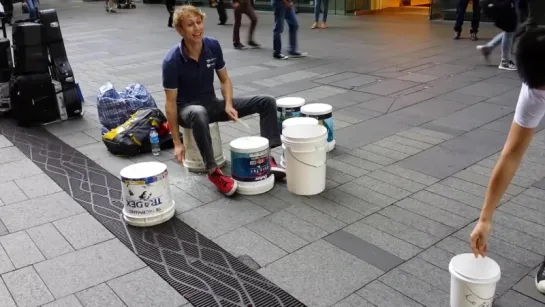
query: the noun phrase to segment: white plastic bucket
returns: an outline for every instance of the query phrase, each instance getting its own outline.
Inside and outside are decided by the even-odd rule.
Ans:
[[[244,195],[253,195],[265,193],[273,188],[275,179],[273,174],[271,174],[269,141],[266,138],[255,136],[249,137],[241,137],[230,142],[231,158],[231,177],[236,180],[238,185],[237,192]]]
[[[131,165],[126,167],[121,170],[120,174],[122,185],[122,191],[124,203],[123,213],[125,221],[130,225],[142,227],[157,225],[166,221],[173,217],[175,213],[174,201],[172,198],[168,178],[168,172],[165,164],[158,162],[144,162]]]
[[[452,258],[449,264],[449,270],[451,274],[450,307],[492,307],[496,286],[501,277],[501,271],[497,262],[490,258],[475,257],[472,253],[468,253],[458,255]]]
[[[305,103],[305,99],[300,97],[285,97],[276,100],[276,102],[278,117],[279,129],[282,129],[284,120],[292,118],[300,117],[301,113],[301,108]]]
[[[299,195],[315,195],[324,191],[326,183],[326,159],[327,129],[320,125],[307,124],[287,127],[283,129],[281,137],[284,151],[286,155],[286,168],[287,188],[289,192]]]
[[[199,150],[194,139],[192,129],[184,128],[183,131],[183,141],[185,148],[185,159],[183,163],[184,167],[193,172],[207,172],[206,168]],[[209,125],[209,126],[214,156],[217,166],[221,168],[226,162],[223,152],[221,137],[218,123],[213,123]]]
[[[313,125],[318,125],[319,123],[317,119],[309,117],[293,117],[295,118],[290,118],[285,120],[282,124],[282,130],[289,126],[302,125],[308,124]],[[285,162],[285,153],[283,152],[280,158],[280,165],[284,168],[286,167]],[[284,148],[284,146],[281,147]]]
[[[336,142],[334,136],[334,122],[332,116],[332,106],[328,104],[320,103],[315,103],[311,104],[308,104],[301,107],[301,112],[302,116],[316,118],[322,126],[327,127],[327,151],[329,152],[335,148]]]

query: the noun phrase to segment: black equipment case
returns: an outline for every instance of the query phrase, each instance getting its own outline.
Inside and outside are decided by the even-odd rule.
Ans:
[[[22,75],[13,78],[10,90],[10,94],[13,117],[17,120],[18,124],[23,126],[36,125],[55,121],[59,119],[59,114],[54,87],[50,76],[47,72],[42,74]]]

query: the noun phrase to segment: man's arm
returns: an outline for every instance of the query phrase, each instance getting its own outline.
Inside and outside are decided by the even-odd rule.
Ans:
[[[178,122],[177,98],[177,90],[171,89],[165,89],[166,102],[165,107],[166,115],[167,119],[170,129],[174,144],[175,145],[182,145],[180,138]]]
[[[221,89],[223,98],[224,98],[226,107],[232,107],[233,97],[233,92],[231,80],[229,76],[228,75],[226,67],[225,66],[221,69],[216,71],[216,73],[220,81],[221,85]]]
[[[508,187],[533,137],[536,128],[525,128],[513,122],[506,142],[502,151],[499,159],[492,173],[486,195],[480,218],[484,222],[490,222],[493,214],[501,199]]]

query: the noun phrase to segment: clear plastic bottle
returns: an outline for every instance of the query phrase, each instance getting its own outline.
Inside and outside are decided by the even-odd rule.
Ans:
[[[152,153],[155,157],[156,156],[160,155],[160,150],[161,152],[160,145],[159,136],[154,126],[151,130],[150,133],[150,140]]]

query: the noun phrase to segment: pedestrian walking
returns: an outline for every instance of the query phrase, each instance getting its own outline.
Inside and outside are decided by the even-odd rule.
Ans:
[[[259,48],[260,46],[254,39],[254,32],[257,25],[258,19],[257,15],[254,9],[253,0],[233,0],[234,15],[233,38],[233,44],[235,49],[244,49],[247,47],[241,43],[240,38],[240,31],[242,15],[245,14],[247,15],[251,22],[250,27],[248,31],[248,46],[252,48]]]
[[[219,18],[219,22],[218,25],[226,25],[227,20],[228,20],[226,8],[224,0],[210,0],[210,3],[211,7],[215,7],[217,10]]]
[[[327,27],[328,8],[329,0],[315,0],[314,13],[314,22],[311,27],[311,29],[315,29],[319,27],[322,29],[326,29]],[[323,17],[322,22],[319,26],[319,21],[320,13],[323,9]]]
[[[545,29],[531,29],[522,35],[519,41],[516,56],[518,67],[518,73],[523,82],[513,121],[507,139],[497,163],[492,172],[481,213],[477,223],[470,236],[472,250],[476,256],[486,256],[488,249],[488,240],[492,227],[492,217],[495,210],[514,176],[540,122],[545,114],[545,56]],[[545,294],[545,260],[536,274],[535,283],[539,292]],[[542,233],[534,233],[535,238],[544,239]]]
[[[175,8],[176,0],[167,0],[165,1],[167,12],[168,10],[169,16],[168,23],[168,27],[173,27],[173,15]]]
[[[454,39],[457,40],[461,38],[462,28],[465,16],[466,11],[469,4],[470,0],[457,0],[456,11],[456,19],[454,29],[455,34],[454,35]],[[481,8],[479,0],[472,0],[473,9],[473,13],[472,17],[470,34],[471,40],[475,41],[479,40],[478,39],[477,35],[479,27],[481,15]]]
[[[298,52],[297,41],[297,34],[299,26],[293,6],[293,2],[286,0],[272,0],[272,4],[274,12],[273,44],[273,50],[274,48],[273,57],[276,59],[287,59],[290,57],[296,58],[306,56],[306,53]],[[288,53],[289,57],[285,55],[281,52],[282,46],[281,35],[284,29],[284,25],[285,21],[288,25],[289,29],[289,46]]]

